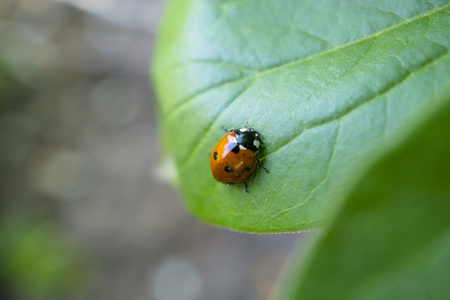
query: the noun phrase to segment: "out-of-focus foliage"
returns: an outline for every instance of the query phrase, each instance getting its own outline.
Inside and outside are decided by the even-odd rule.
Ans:
[[[155,59],[154,77],[159,96],[161,127],[165,148],[177,166],[180,186],[187,207],[200,219],[233,229],[262,233],[304,230],[316,227],[331,214],[369,163],[404,137],[426,115],[426,111],[444,101],[439,95],[450,82],[450,20],[450,5],[448,0],[424,1],[359,1],[262,0],[234,1],[172,0],[167,11],[167,17],[163,23]],[[240,185],[229,187],[215,181],[210,174],[208,153],[223,134],[221,127],[243,127],[248,121],[266,139],[266,147],[261,153],[263,163],[272,173],[256,172],[249,182],[250,194]]]
[[[0,284],[16,299],[66,299],[80,294],[86,281],[86,275],[85,262],[80,255],[69,245],[64,243],[63,238],[55,225],[41,217],[34,217],[23,213],[11,212],[10,216],[3,215],[0,224]]]
[[[28,88],[16,80],[11,76],[10,71],[6,65],[1,59],[1,53],[0,56],[0,113],[9,105],[14,101],[19,101],[21,97],[25,96],[29,92]]]
[[[37,216],[36,211],[40,209],[35,207],[33,212],[27,210],[7,209],[7,203],[2,198],[0,221],[0,283],[2,296],[11,299],[29,300],[65,299],[78,296],[82,293],[87,282],[86,278],[87,272],[85,259],[81,255],[72,245],[66,244],[62,234],[48,216]],[[3,60],[0,51],[0,118],[4,123],[3,114],[10,106],[18,106],[30,95],[30,88],[23,84],[12,75],[9,67]],[[13,156],[24,149],[11,149],[10,139],[15,132],[8,132],[9,135],[5,136],[5,132],[0,132],[0,149],[2,157],[8,153]],[[28,124],[22,124],[17,120],[19,128]],[[2,197],[4,191],[0,191]]]

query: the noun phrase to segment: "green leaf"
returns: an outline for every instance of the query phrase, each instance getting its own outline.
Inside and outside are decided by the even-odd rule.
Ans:
[[[450,144],[450,104],[443,109],[419,129],[400,147],[374,165],[359,182],[334,221],[323,233],[310,256],[301,269],[294,269],[289,288],[282,299],[446,299],[450,293],[449,281],[450,275],[450,158],[449,154]],[[450,94],[449,88],[446,97]]]
[[[172,0],[169,4],[157,44],[153,73],[159,101],[160,125],[164,148],[177,167],[178,184],[188,208],[202,220],[234,229],[261,233],[303,230],[320,226],[340,202],[368,164],[402,139],[426,115],[425,110],[439,105],[442,99],[435,96],[450,82],[450,17],[450,0],[416,1],[324,0],[256,0],[228,1]],[[209,153],[223,133],[221,127],[243,127],[247,122],[261,133],[267,146],[260,154],[263,163],[271,172],[267,174],[258,170],[248,182],[250,193],[246,193],[242,185],[227,186],[213,180],[209,167]]]
[[[0,258],[0,283],[4,289],[15,296],[11,299],[78,299],[85,289],[89,272],[88,262],[77,249],[69,246],[63,236],[54,223],[51,222],[34,207],[29,211],[13,212],[15,211],[2,212],[0,220]]]

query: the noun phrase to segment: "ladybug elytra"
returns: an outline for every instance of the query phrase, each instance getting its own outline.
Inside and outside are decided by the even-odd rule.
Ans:
[[[230,185],[244,182],[246,192],[248,192],[247,181],[253,175],[257,162],[268,174],[269,172],[265,167],[261,165],[258,154],[258,150],[264,145],[260,133],[249,126],[244,127],[246,128],[232,129],[228,131],[224,128],[227,133],[219,140],[212,150],[210,158],[210,166],[213,177],[218,181],[225,184]]]

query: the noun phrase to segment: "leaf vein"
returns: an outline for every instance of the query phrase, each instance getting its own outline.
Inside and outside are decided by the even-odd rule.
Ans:
[[[375,37],[372,42],[368,47],[366,50],[358,60],[347,70],[345,72],[334,78],[329,82],[325,85],[315,91],[306,99],[299,104],[295,109],[297,109],[302,106],[305,102],[309,101],[312,97],[333,83],[347,74],[355,68],[359,63],[367,54],[372,48],[375,43],[377,39],[377,37]]]
[[[225,108],[215,119],[201,136],[199,140],[196,144],[194,148],[189,154],[187,158],[183,160],[179,167],[180,171],[186,165],[200,146],[203,140],[204,140],[208,133],[219,118],[226,110]],[[237,94],[232,100],[232,101],[228,103],[227,108],[234,102],[246,91],[251,87],[254,82],[255,81],[251,81],[246,87],[242,89],[242,91]]]
[[[272,218],[280,214],[296,208],[305,204],[311,197],[314,193],[323,183],[328,178],[331,167],[331,164],[333,159],[335,155],[335,152],[336,146],[338,142],[341,128],[341,123],[339,120],[339,126],[336,132],[336,134],[335,139],[333,144],[333,148],[331,152],[330,157],[327,163],[327,169],[324,176],[323,177],[320,181],[308,194],[303,201],[299,202],[292,206],[285,208],[281,210],[277,213],[271,216],[270,218]]]

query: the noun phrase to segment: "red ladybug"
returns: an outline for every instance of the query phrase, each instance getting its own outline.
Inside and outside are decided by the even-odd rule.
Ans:
[[[248,189],[246,181],[252,176],[257,162],[268,174],[269,172],[265,167],[261,165],[258,153],[259,148],[262,147],[263,140],[258,132],[249,126],[244,128],[234,129],[228,131],[224,128],[227,133],[222,137],[214,147],[211,153],[210,160],[210,166],[213,177],[220,182],[229,185],[244,182],[246,193]]]

